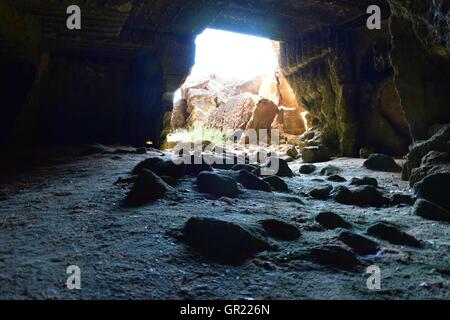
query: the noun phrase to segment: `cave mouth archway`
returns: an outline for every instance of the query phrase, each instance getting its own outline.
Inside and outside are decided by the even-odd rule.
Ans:
[[[165,147],[169,148],[180,142],[210,141],[216,144],[223,143],[238,131],[257,130],[267,130],[270,142],[271,131],[280,131],[282,139],[287,135],[297,136],[305,132],[304,109],[298,105],[294,94],[287,81],[282,75],[278,64],[279,42],[255,36],[214,29],[207,29],[196,38],[196,54],[195,63],[185,83],[175,92],[169,132]]]

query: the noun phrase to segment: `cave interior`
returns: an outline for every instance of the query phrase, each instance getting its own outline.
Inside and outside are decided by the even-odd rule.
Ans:
[[[447,99],[450,82],[450,2],[446,0],[305,0],[256,1],[228,0],[77,0],[0,0],[0,283],[0,298],[19,299],[333,299],[450,298],[450,201],[450,107]],[[210,28],[271,39],[277,60],[276,73],[231,83],[212,75],[196,79],[190,76],[195,62],[196,37]],[[78,265],[83,275],[82,290],[66,289],[67,265]],[[382,288],[372,289],[366,285],[366,267],[376,264],[383,272]],[[264,130],[279,134],[263,145],[249,143],[245,130]],[[80,9],[81,29],[69,29],[66,24],[74,1]],[[369,5],[380,8],[380,28],[368,29]],[[177,133],[192,132],[199,122],[207,137],[179,139]],[[265,171],[276,163],[277,169],[270,174]],[[174,159],[195,160],[179,164]]]

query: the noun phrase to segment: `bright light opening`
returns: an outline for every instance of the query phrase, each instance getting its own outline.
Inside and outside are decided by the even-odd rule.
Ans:
[[[199,78],[206,77],[212,74],[224,79],[237,80],[249,80],[258,76],[266,76],[273,75],[278,66],[278,62],[273,42],[269,39],[248,35],[213,29],[207,29],[196,37],[196,55],[195,64],[191,72],[190,78]],[[181,93],[179,89],[175,94],[174,101],[175,102],[181,99]]]

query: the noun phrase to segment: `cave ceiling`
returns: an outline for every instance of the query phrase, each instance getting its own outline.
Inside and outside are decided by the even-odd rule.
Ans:
[[[42,43],[51,50],[73,51],[82,50],[114,52],[126,55],[149,49],[157,43],[154,38],[164,34],[172,34],[190,36],[200,33],[204,28],[208,27],[258,35],[281,41],[296,37],[300,34],[314,31],[324,27],[343,25],[357,20],[366,14],[366,7],[371,4],[386,5],[384,1],[358,0],[253,0],[246,1],[238,0],[132,0],[81,0],[77,1],[53,0],[7,0],[19,13],[36,17],[40,23]],[[82,10],[82,30],[70,31],[65,28],[65,22],[67,18],[66,7],[72,4],[78,4]]]

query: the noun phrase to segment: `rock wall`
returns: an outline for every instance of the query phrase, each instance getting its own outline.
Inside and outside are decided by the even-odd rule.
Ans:
[[[448,90],[450,86],[450,21],[449,2],[445,0],[424,1],[420,0],[401,1],[397,0],[389,0],[391,7],[392,14],[390,26],[393,47],[391,53],[391,57],[395,72],[395,84],[401,98],[403,108],[411,128],[411,133],[414,140],[423,140],[428,138],[428,131],[431,125],[438,123],[442,124],[450,122],[450,111],[448,97]]]
[[[0,90],[0,99],[2,106],[0,113],[0,142],[13,145],[44,144],[115,143],[138,145],[143,145],[150,139],[157,147],[160,141],[165,112],[172,106],[167,107],[167,99],[184,82],[194,62],[195,46],[192,36],[152,33],[141,33],[129,35],[124,29],[123,36],[128,46],[124,51],[121,46],[108,50],[95,46],[74,50],[50,46],[48,38],[44,41],[40,37],[40,21],[16,11],[5,0],[0,0]]]
[[[370,31],[363,27],[341,28],[328,28],[316,33],[306,34],[295,40],[280,43],[280,65],[296,96],[298,101],[309,113],[312,130],[320,129],[322,142],[336,154],[351,156],[357,155],[358,149],[367,146],[373,146],[377,151],[397,155],[405,154],[410,141],[406,121],[402,112],[400,101],[392,89],[393,72],[389,60],[390,43],[388,30],[386,22],[381,31]]]

